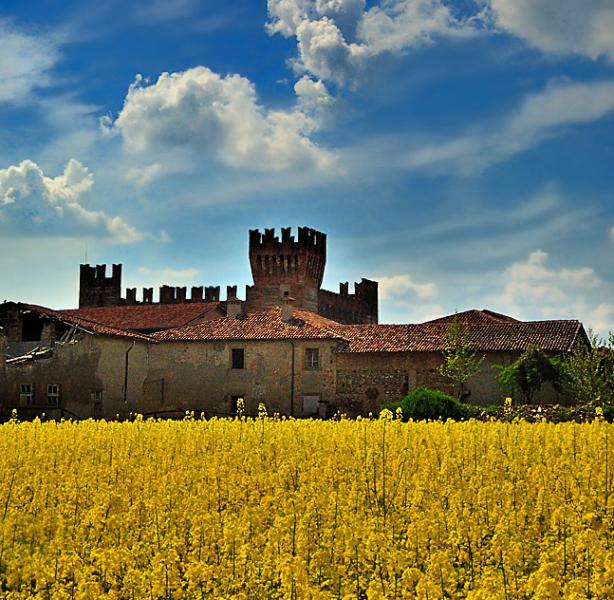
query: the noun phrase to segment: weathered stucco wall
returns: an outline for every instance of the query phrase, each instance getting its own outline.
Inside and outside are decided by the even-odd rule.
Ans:
[[[24,416],[44,412],[51,415],[58,412],[47,400],[47,384],[60,384],[60,407],[80,417],[112,417],[118,413],[123,416],[132,411],[136,411],[141,403],[143,386],[147,370],[148,346],[142,342],[125,339],[80,334],[74,343],[53,345],[51,356],[16,364],[7,364],[6,369],[5,402],[8,409],[17,408]],[[34,388],[34,404],[30,407],[20,406],[20,384],[32,384]],[[128,349],[128,388],[125,396],[125,365],[126,353]],[[92,394],[96,392],[100,393],[95,401]],[[124,403],[124,395],[128,401]]]
[[[209,414],[227,414],[231,412],[233,396],[244,397],[246,414],[256,414],[259,402],[265,403],[268,411],[299,416],[306,416],[303,410],[303,396],[319,396],[323,404],[334,402],[335,386],[335,369],[332,342],[302,341],[255,341],[233,342],[220,341],[163,343],[151,347],[150,366],[142,412],[152,412],[158,410],[192,410],[203,411]],[[305,369],[305,348],[319,348],[320,367],[317,371]],[[232,348],[242,348],[245,352],[245,369],[232,369]],[[294,344],[294,401],[291,407],[292,389],[292,348]]]
[[[386,403],[397,400],[416,387],[425,386],[443,390],[452,395],[457,394],[450,382],[439,374],[438,369],[444,360],[440,352],[358,353],[337,353],[336,395],[337,409],[352,414],[366,414],[377,411]],[[509,364],[518,358],[519,353],[501,352],[489,352],[485,356],[478,373],[468,383],[466,387],[470,393],[466,401],[478,405],[501,404],[510,391],[502,388],[497,379],[498,372],[493,366],[497,364]],[[535,403],[566,403],[566,399],[560,395],[548,384],[535,396]],[[520,396],[515,394],[514,402],[521,402]]]

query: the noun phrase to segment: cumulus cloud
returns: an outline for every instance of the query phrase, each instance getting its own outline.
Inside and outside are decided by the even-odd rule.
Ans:
[[[504,117],[500,121],[479,127],[476,132],[469,133],[453,139],[423,146],[410,152],[407,158],[407,164],[414,168],[446,169],[452,168],[466,174],[478,172],[493,164],[535,147],[548,139],[564,134],[567,126],[593,122],[614,113],[614,81],[600,81],[585,83],[558,81],[552,83],[540,92],[526,97],[518,109]]]
[[[473,30],[469,21],[456,18],[442,0],[383,0],[366,10],[366,0],[268,0],[268,11],[269,19],[266,28],[270,35],[280,34],[286,37],[296,36],[298,53],[294,66],[298,72],[307,72],[321,79],[332,81],[342,86],[355,87],[365,81],[379,56],[387,53],[398,54],[410,48],[430,43],[436,37],[467,34]]]
[[[503,271],[501,278],[503,291],[490,299],[500,311],[526,318],[536,317],[545,319],[552,318],[575,318],[583,321],[587,327],[592,327],[603,333],[614,326],[614,305],[608,302],[600,302],[600,297],[608,297],[610,285],[599,278],[593,269],[589,267],[570,268],[564,267],[558,269],[550,266],[548,253],[538,250],[531,253],[526,260],[514,263]]]
[[[0,53],[0,102],[18,102],[26,100],[35,89],[47,86],[51,83],[50,71],[59,59],[59,51],[57,46],[50,37],[33,35],[18,28],[9,21],[0,19],[0,44],[2,49]]]
[[[85,166],[75,159],[71,159],[61,174],[53,178],[46,175],[38,165],[30,160],[25,160],[18,164],[0,170],[0,220],[11,229],[43,231],[51,233],[62,233],[71,236],[78,232],[107,235],[119,243],[132,243],[142,240],[144,236],[118,216],[108,216],[104,212],[89,210],[84,204],[85,197],[94,184],[93,176]]]
[[[399,275],[385,276],[375,278],[379,283],[379,289],[380,297],[384,300],[395,299],[393,298],[401,299],[410,297],[422,300],[432,300],[437,294],[437,286],[432,282],[421,283],[415,282],[410,274],[397,274]]]
[[[493,21],[497,26],[525,40],[530,44],[543,51],[553,53],[575,53],[585,55],[593,59],[604,56],[614,61],[614,5],[611,0],[486,0]]]
[[[269,110],[259,104],[254,86],[248,79],[238,75],[221,76],[205,67],[200,66],[182,72],[162,73],[156,82],[151,84],[139,76],[130,87],[122,109],[115,121],[108,117],[101,123],[107,135],[120,135],[128,153],[147,160],[145,179],[149,181],[164,171],[164,164],[170,161],[176,171],[181,161],[213,159],[230,167],[266,172],[296,169],[329,169],[334,161],[333,156],[316,145],[309,136],[318,129],[317,119],[298,108],[290,110]],[[137,178],[133,171],[132,178]]]

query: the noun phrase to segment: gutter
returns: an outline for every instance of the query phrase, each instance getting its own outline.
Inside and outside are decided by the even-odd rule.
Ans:
[[[295,389],[294,391],[295,385],[295,345],[294,341],[290,341],[292,350],[291,353],[291,375],[290,398],[290,417],[294,416],[294,401]]]
[[[136,344],[136,340],[133,340],[129,348],[126,350],[125,354],[124,377],[124,404],[127,404],[128,384],[129,362],[129,354],[132,350]]]

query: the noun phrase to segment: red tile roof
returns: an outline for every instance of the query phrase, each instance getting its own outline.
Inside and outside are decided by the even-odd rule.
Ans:
[[[81,318],[103,324],[114,328],[146,332],[183,326],[204,316],[219,307],[219,302],[205,302],[203,303],[166,304],[150,304],[110,307],[93,307],[58,311],[67,316]]]
[[[293,319],[283,322],[280,307],[274,307],[266,310],[252,313],[238,317],[228,317],[158,332],[152,335],[157,341],[169,341],[246,340],[301,339],[341,339],[341,335],[337,331],[339,324],[315,313],[301,310],[293,310]]]
[[[470,325],[470,343],[473,349],[479,351],[523,351],[530,345],[534,345],[543,350],[558,352],[569,351],[580,333],[585,335],[581,322],[573,320],[554,320],[552,321],[488,323]],[[347,352],[377,352],[442,351],[446,349],[445,335],[448,327],[446,321],[413,325],[359,325],[343,326],[343,338],[348,341]]]
[[[431,320],[425,323],[450,323],[457,319],[462,323],[472,324],[497,323],[515,323],[519,322],[518,320],[506,315],[485,309],[480,310],[472,309]]]
[[[294,310],[294,319],[285,323],[281,317],[281,309],[277,307],[236,318],[225,318],[158,332],[152,335],[157,341],[260,340],[289,339],[333,339],[341,342],[343,352],[411,352],[415,351],[440,352],[446,349],[445,335],[450,324],[444,321],[431,323],[400,325],[344,325],[308,311]],[[555,321],[521,322],[510,319],[506,322],[488,322],[470,325],[470,341],[473,348],[479,351],[523,351],[531,344],[548,351],[568,351],[573,345],[579,333],[584,331],[579,321]]]
[[[24,311],[31,311],[55,321],[63,322],[70,325],[74,325],[84,330],[95,334],[122,337],[147,341],[153,341],[151,337],[134,332],[108,326],[95,321],[86,319],[73,315],[67,315],[65,311],[59,311],[36,305],[19,303],[19,308]]]
[[[86,318],[82,315],[112,314],[112,309],[87,309],[67,311],[58,311],[35,305],[19,304],[21,310],[31,310],[52,319],[75,325],[87,331],[98,334],[124,337],[157,342],[176,341],[311,339],[327,339],[340,341],[342,352],[359,353],[384,352],[440,352],[446,349],[445,337],[450,321],[445,319],[419,324],[393,325],[344,325],[308,311],[294,309],[291,321],[283,321],[281,307],[276,307],[235,318],[224,317],[160,331],[148,336]],[[581,323],[574,320],[562,320],[522,322],[494,313],[494,318],[470,324],[470,344],[476,351],[523,351],[531,344],[543,350],[557,352],[570,351],[579,335],[586,340],[586,334]],[[202,305],[218,303],[204,303],[200,305],[154,305],[118,308],[122,309],[143,308],[171,308],[198,306],[197,317],[202,315]],[[481,314],[487,311],[466,311]],[[176,311],[184,316],[186,312]]]

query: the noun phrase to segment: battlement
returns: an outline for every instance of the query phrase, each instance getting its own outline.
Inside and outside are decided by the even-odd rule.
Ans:
[[[221,286],[195,286],[191,287],[191,293],[188,297],[188,291],[186,286],[174,286],[164,285],[159,288],[159,304],[179,304],[213,302],[219,302],[221,299]],[[137,288],[126,288],[126,298],[121,303],[127,305],[154,304],[154,288],[143,288],[142,293],[142,300],[138,300],[137,295]],[[238,300],[237,295],[237,286],[227,286],[226,298],[228,302]]]
[[[338,293],[321,289],[326,263],[327,235],[307,227],[299,227],[295,236],[289,227],[280,229],[281,234],[277,236],[275,228],[249,230],[249,259],[254,284],[246,286],[245,301],[238,299],[236,285],[226,287],[226,301],[237,306],[231,308],[231,312],[236,310],[251,312],[274,306],[280,306],[284,297],[293,297],[296,308],[309,310],[343,323],[378,323],[378,283],[365,278],[354,284],[354,292],[350,293],[348,282],[341,283]],[[157,304],[183,304],[221,301],[221,286],[193,286],[190,290],[185,286],[162,285],[159,289],[158,301],[154,302],[154,287],[143,288],[141,300],[137,296],[137,288],[127,288],[125,299],[122,295],[122,264],[113,264],[108,277],[106,265],[81,264],[80,272],[79,307],[109,307],[126,305]]]
[[[116,306],[120,304],[121,300],[121,288],[122,268],[122,264],[113,264],[111,276],[106,276],[107,264],[92,266],[88,264],[80,264],[80,280],[79,303],[79,307],[104,306]]]
[[[250,253],[254,252],[269,253],[278,253],[282,252],[299,253],[302,251],[308,251],[326,256],[326,234],[307,227],[298,227],[298,240],[291,233],[291,228],[281,228],[281,239],[275,235],[275,228],[265,229],[263,234],[259,229],[249,230],[249,247]]]
[[[363,278],[360,282],[354,283],[354,293],[350,293],[348,281],[339,284],[339,293],[321,289],[318,296],[318,312],[323,316],[342,323],[351,324],[378,323],[378,282]]]

